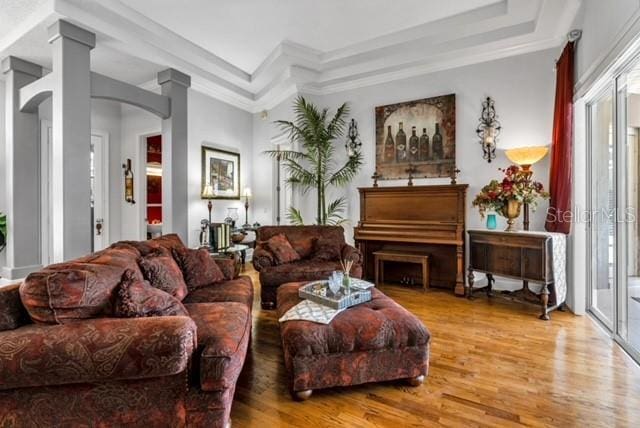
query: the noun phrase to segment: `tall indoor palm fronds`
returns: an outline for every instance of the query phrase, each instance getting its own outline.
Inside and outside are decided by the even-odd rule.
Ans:
[[[348,184],[356,175],[362,164],[362,156],[359,150],[350,155],[344,164],[339,165],[334,159],[336,147],[334,143],[343,137],[346,124],[345,118],[350,111],[346,102],[338,108],[332,118],[328,118],[328,109],[319,109],[300,95],[294,102],[294,121],[275,121],[281,130],[286,132],[292,143],[298,143],[299,150],[269,151],[265,152],[272,157],[280,156],[288,176],[287,183],[304,194],[315,190],[317,198],[317,208],[316,223],[321,225],[342,223],[344,219],[342,215],[346,205],[346,199],[342,197],[326,203],[326,191],[329,186],[342,187]],[[294,224],[302,224],[303,220],[300,210],[290,206],[288,217]],[[343,145],[341,140],[338,145]]]

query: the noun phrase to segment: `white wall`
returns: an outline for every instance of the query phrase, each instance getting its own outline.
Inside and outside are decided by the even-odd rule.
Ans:
[[[616,0],[612,1],[594,0],[582,0],[581,10],[574,22],[573,28],[583,29],[583,33],[577,47],[575,68],[578,82],[582,79],[586,73],[592,71],[610,52],[621,33],[640,10],[640,0]]]
[[[251,163],[253,171],[252,189],[253,195],[251,202],[249,221],[252,225],[256,221],[264,225],[273,223],[273,201],[276,195],[273,165],[274,161],[263,152],[277,148],[270,142],[272,138],[280,134],[279,128],[273,122],[277,120],[292,120],[292,105],[296,96],[291,96],[269,111],[267,117],[262,118],[262,114],[254,114],[252,120],[253,133],[251,155]],[[282,207],[281,215],[284,223],[286,207]]]
[[[121,104],[116,102],[105,100],[92,99],[91,126],[92,131],[98,131],[108,134],[109,142],[109,213],[108,224],[109,241],[114,242],[120,240],[121,234],[121,211],[120,204],[122,192],[121,180],[122,172],[120,159],[121,145]]]
[[[499,167],[504,168],[510,164],[504,154],[504,149],[522,146],[551,144],[555,81],[554,63],[558,50],[554,49],[460,68],[324,96],[305,96],[310,100],[333,111],[346,100],[351,106],[351,116],[357,120],[363,145],[364,166],[354,181],[345,190],[332,192],[331,198],[345,193],[349,199],[347,216],[350,221],[345,227],[349,240],[353,234],[352,228],[359,219],[358,187],[372,186],[371,176],[375,169],[375,125],[374,108],[377,106],[452,93],[456,93],[456,163],[461,172],[457,182],[469,184],[467,199],[467,228],[485,228],[485,222],[470,204],[480,189],[492,179],[502,177]],[[271,120],[291,118],[290,107],[293,100],[289,99],[269,113],[268,121],[262,121],[259,115],[254,115],[254,145],[255,169],[260,171],[260,179],[253,185],[269,192],[274,183],[269,182],[269,189],[262,177],[270,177],[271,163],[257,153],[269,147],[268,137],[276,132]],[[498,141],[497,158],[489,164],[482,157],[482,152],[475,131],[482,110],[481,102],[489,95],[495,100],[498,118],[502,125],[502,132]],[[307,222],[312,222],[315,214],[314,194],[300,199],[299,205]],[[549,156],[534,166],[534,177],[548,187]],[[531,215],[531,230],[543,230],[547,201],[542,201],[537,212]],[[272,203],[264,198],[258,206],[256,216],[266,221],[272,217],[261,210],[270,209]],[[415,184],[448,184],[450,179],[414,179]],[[380,185],[406,185],[406,180],[381,181]],[[498,281],[497,288],[514,288],[508,281]],[[346,155],[342,149],[343,142],[339,142],[338,153],[346,160]],[[506,227],[505,220],[499,217],[499,227]]]
[[[121,239],[121,194],[118,189],[121,189],[121,181],[122,171],[120,159],[121,143],[121,104],[113,101],[96,99],[91,99],[91,130],[102,132],[108,134],[109,142],[109,217],[109,241],[114,242]],[[40,120],[52,121],[52,104],[51,99],[46,99],[39,107],[39,116]]]
[[[189,171],[189,244],[193,246],[197,245],[200,228],[200,220],[208,217],[206,202],[200,198],[201,186],[201,145],[205,145],[229,151],[240,153],[240,191],[245,187],[251,187],[253,171],[252,164],[253,151],[252,146],[252,115],[244,111],[194,91],[189,92],[189,151],[188,155]],[[240,200],[213,200],[213,207],[212,220],[220,222],[227,216],[227,208],[236,207],[240,216],[239,224],[244,224],[245,213],[244,202]],[[255,220],[249,212],[249,220],[252,224]]]
[[[251,185],[252,165],[252,115],[246,112],[190,89],[188,103],[188,153],[189,175],[188,231],[189,229],[188,245],[193,246],[197,245],[200,228],[200,220],[208,217],[207,201],[200,199],[201,183],[201,148],[203,144],[240,153],[241,163],[241,188]],[[145,155],[141,151],[140,136],[161,132],[161,120],[156,116],[135,107],[122,106],[122,133],[121,164],[128,158],[132,159],[133,165],[138,167],[139,161]],[[136,196],[137,203],[133,205],[126,203],[120,189],[120,205],[122,212],[122,239],[140,239],[140,213],[144,208],[144,201],[139,199],[140,191]],[[214,200],[212,220],[221,221],[227,216],[227,207],[237,207],[240,215],[240,224],[244,223],[244,206],[241,200]],[[144,172],[135,167],[134,172],[138,186],[143,184]],[[120,187],[124,186],[121,179]]]

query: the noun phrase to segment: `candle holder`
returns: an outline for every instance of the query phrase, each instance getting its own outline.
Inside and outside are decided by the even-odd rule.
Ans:
[[[481,116],[479,120],[480,122],[476,130],[477,135],[480,139],[479,143],[481,144],[483,152],[483,157],[489,164],[497,156],[495,154],[497,138],[501,130],[501,126],[497,118],[493,99],[488,96],[482,104],[483,107]]]

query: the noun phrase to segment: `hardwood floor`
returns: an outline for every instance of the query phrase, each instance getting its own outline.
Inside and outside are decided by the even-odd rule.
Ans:
[[[380,286],[381,290],[420,318],[432,333],[429,374],[423,386],[412,388],[402,381],[316,391],[307,402],[294,402],[288,393],[275,311],[261,311],[259,303],[259,284],[256,272],[247,267],[247,272],[254,280],[256,291],[252,348],[237,387],[232,413],[233,427],[408,427],[441,426],[464,427],[542,426],[565,427],[623,427],[640,426],[640,368],[587,317],[579,317],[567,312],[552,312],[550,322],[538,321],[539,306],[514,303],[497,296],[490,301],[482,294],[472,301],[453,296],[452,292],[428,291],[392,285]]]

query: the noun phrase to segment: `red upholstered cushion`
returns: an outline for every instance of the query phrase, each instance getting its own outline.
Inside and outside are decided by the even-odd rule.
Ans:
[[[188,316],[188,313],[179,300],[167,293],[157,288],[152,287],[147,281],[143,281],[136,278],[132,271],[128,270],[123,275],[122,279],[117,292],[117,297],[114,309],[114,316],[130,318],[137,317],[162,316]]]
[[[267,242],[267,246],[274,255],[278,263],[282,264],[285,263],[289,263],[300,259],[300,256],[292,246],[286,236],[282,233],[280,233],[271,237]]]
[[[187,287],[191,291],[224,280],[224,274],[205,248],[196,250],[184,248],[174,249],[173,253],[176,260],[179,264],[184,276]]]
[[[198,344],[198,351],[200,359],[200,385],[203,391],[219,391],[234,387],[243,366],[251,334],[251,309],[240,303],[229,302],[227,303],[201,303],[187,304],[186,307],[191,317],[197,326]]]
[[[189,293],[183,303],[202,303],[225,302],[235,302],[242,303],[251,309],[253,302],[253,286],[251,278],[247,276],[239,276],[238,278],[217,283],[211,286],[204,287]]]
[[[298,254],[302,260],[309,257],[313,254],[315,245],[317,238],[313,237],[303,237],[305,238],[291,239],[290,241],[291,245]]]
[[[19,284],[15,284],[5,287],[0,287],[0,331],[3,331],[15,329],[29,322],[29,318],[20,300],[19,289]]]
[[[335,261],[340,260],[341,256],[341,251],[343,243],[330,238],[322,237],[316,241],[314,254],[313,258],[317,260],[328,261]]]
[[[131,269],[139,279],[143,278],[137,263],[137,251],[125,248],[111,248],[74,260],[49,266],[29,275],[20,287],[20,297],[33,322],[52,324],[63,324],[80,320],[111,315],[113,298],[125,270]]]
[[[139,258],[138,262],[145,278],[149,281],[150,285],[171,295],[180,300],[184,299],[188,292],[182,272],[180,268],[169,251],[163,248],[157,248],[146,256]]]
[[[145,241],[121,241],[112,245],[112,247],[120,247],[129,246],[135,248],[143,256],[144,256],[159,248],[163,248],[171,251],[177,248],[186,248],[177,234],[169,234]]]

